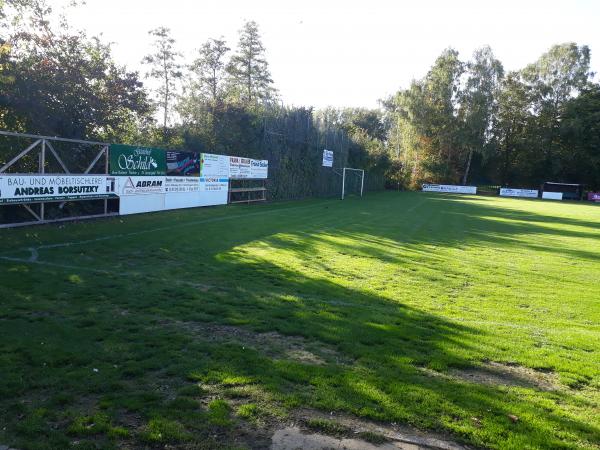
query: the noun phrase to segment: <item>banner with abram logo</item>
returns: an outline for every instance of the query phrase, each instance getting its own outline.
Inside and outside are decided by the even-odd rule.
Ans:
[[[123,215],[165,210],[166,176],[122,176],[118,177],[118,189],[117,193],[120,198],[119,207],[119,213]]]
[[[466,194],[476,194],[477,190],[476,186],[447,185],[436,184],[422,184],[422,191],[427,192],[455,193]]]
[[[155,194],[164,194],[166,191],[165,187],[166,185],[166,176],[124,176],[122,177],[118,177],[119,181],[118,195],[121,197],[124,196],[140,195]]]
[[[0,175],[0,203],[26,203],[102,199],[115,197],[115,178],[104,175],[87,175],[55,174],[53,175]]]
[[[110,173],[118,177],[118,188],[117,193],[120,198],[119,207],[119,213],[123,215],[130,214],[163,210],[165,206],[166,178],[167,169],[166,160],[166,153],[163,149],[116,144],[112,144],[110,148]]]

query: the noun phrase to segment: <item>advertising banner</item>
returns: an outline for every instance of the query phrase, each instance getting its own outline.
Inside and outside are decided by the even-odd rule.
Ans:
[[[165,151],[160,149],[130,146],[129,145],[113,144],[110,147],[110,171],[111,175],[124,176],[164,176],[166,173],[166,164]]]
[[[500,196],[509,197],[515,197],[534,198],[538,198],[539,194],[538,190],[521,189],[501,188],[500,191]]]
[[[543,199],[562,200],[563,198],[563,193],[561,192],[549,192],[545,191],[544,193],[543,191],[542,197]]]
[[[202,177],[206,177],[229,178],[229,156],[204,153],[202,153],[200,175]]]
[[[124,176],[122,177],[118,177],[119,181],[118,195],[121,196],[147,195],[148,194],[164,194],[166,185],[166,177],[162,176]]]
[[[0,203],[22,203],[79,200],[101,199],[115,197],[115,178],[104,175],[88,175],[55,174],[51,175],[0,175]]]
[[[165,191],[167,194],[199,192],[200,188],[198,178],[194,177],[171,177],[167,176],[165,180]]]
[[[200,177],[200,192],[208,192],[221,191],[228,192],[228,179],[226,178],[202,177]]]
[[[268,179],[268,160],[257,160],[251,159],[250,164],[251,165],[250,170],[250,178],[257,179]]]
[[[229,159],[229,166],[230,178],[239,179],[250,178],[251,170],[251,160],[248,158],[244,158],[231,156]]]
[[[200,194],[201,206],[218,205],[228,204],[228,195],[229,179],[227,178],[200,177]]]
[[[325,167],[332,167],[333,165],[334,154],[333,151],[330,151],[325,149],[324,151],[323,149],[323,160],[322,165]]]
[[[600,202],[600,193],[590,192],[589,192],[587,196],[587,198],[589,201],[596,202]]]
[[[464,194],[476,194],[477,188],[476,186],[470,186],[450,185],[428,184],[422,184],[422,191],[427,192],[457,193]]]
[[[195,152],[166,151],[166,175],[176,177],[200,177],[200,153]]]

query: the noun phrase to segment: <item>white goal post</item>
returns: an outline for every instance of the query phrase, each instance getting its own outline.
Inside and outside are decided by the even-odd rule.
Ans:
[[[342,190],[341,197],[342,201],[345,197],[346,191],[346,177],[347,173],[361,177],[360,178],[360,196],[363,197],[364,179],[364,171],[365,170],[345,167],[344,166],[342,176]]]

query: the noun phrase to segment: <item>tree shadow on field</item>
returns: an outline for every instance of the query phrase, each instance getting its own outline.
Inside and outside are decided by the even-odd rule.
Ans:
[[[330,224],[314,230],[303,226],[287,229],[231,251],[219,253],[214,261],[218,273],[235,275],[235,280],[226,281],[240,296],[215,320],[248,327],[258,332],[276,331],[284,335],[303,336],[309,341],[332,347],[352,363],[322,367],[265,358],[228,357],[195,372],[202,380],[216,382],[235,376],[241,376],[287,398],[325,410],[342,410],[373,419],[408,422],[424,428],[445,429],[461,434],[477,445],[492,446],[509,439],[513,446],[555,447],[565,445],[571,435],[592,444],[600,438],[598,426],[569,417],[548,403],[568,403],[592,410],[598,406],[566,390],[523,395],[505,386],[484,385],[457,379],[430,376],[431,371],[444,373],[450,368],[472,367],[481,359],[480,340],[486,338],[486,332],[405,304],[405,299],[371,289],[369,271],[353,270],[352,261],[364,261],[363,268],[380,261],[396,264],[401,271],[405,261],[438,271],[429,275],[432,283],[441,278],[455,278],[457,287],[462,284],[466,274],[458,268],[438,266],[444,259],[422,245],[444,248],[457,248],[473,245],[485,246],[522,247],[597,261],[598,253],[557,246],[545,247],[513,239],[515,235],[557,236],[589,239],[599,236],[591,231],[554,229],[544,224],[565,224],[589,228],[596,223],[571,219],[563,219],[468,202],[462,199],[425,197],[445,219],[432,223],[426,216],[420,226],[413,227],[414,217],[396,227],[382,228],[380,223],[356,220],[349,223]],[[329,260],[337,255],[352,258],[346,268],[332,265]],[[207,316],[189,311],[188,320],[206,321]],[[392,220],[394,216],[380,209],[378,221]],[[514,374],[516,385],[527,381]],[[519,416],[520,420],[514,423],[510,416]],[[482,420],[488,425],[480,431]]]
[[[598,221],[590,221],[567,217],[559,217],[541,214],[532,211],[511,209],[479,203],[479,199],[459,198],[434,198],[429,200],[437,208],[441,210],[446,219],[464,224],[464,233],[457,234],[460,240],[464,239],[463,243],[499,244],[510,247],[524,247],[539,251],[597,261],[600,260],[600,248],[592,251],[570,248],[563,245],[556,245],[555,241],[549,240],[555,237],[562,238],[572,238],[596,240],[600,239],[600,211]],[[460,241],[456,239],[451,240],[431,238],[426,241],[442,245],[461,245]],[[534,236],[539,239],[549,239],[546,245],[528,243],[521,237]],[[537,204],[537,200],[523,202],[523,208],[529,203]],[[577,204],[568,207],[586,206]]]
[[[303,336],[307,341],[331,347],[350,363],[322,366],[228,354],[220,360],[193,371],[199,380],[219,383],[238,376],[301,405],[307,405],[327,411],[342,410],[367,418],[389,422],[406,422],[422,428],[442,429],[466,436],[474,444],[488,446],[509,438],[519,446],[531,445],[552,448],[563,444],[560,433],[574,434],[593,443],[600,437],[600,430],[595,426],[564,417],[562,413],[548,408],[548,401],[583,403],[566,392],[541,393],[537,396],[522,397],[503,386],[494,386],[432,376],[430,371],[444,373],[451,368],[473,367],[478,354],[478,340],[484,332],[402,304],[402,299],[393,299],[342,286],[322,278],[310,278],[264,259],[238,254],[233,258],[220,258],[218,264],[227,265],[239,277],[237,283],[244,286],[239,302],[219,319],[226,323],[245,326],[259,332],[275,331],[283,335]],[[315,250],[308,246],[304,249],[293,248],[295,253],[315,256]],[[364,251],[373,254],[373,248],[340,247],[340,251]],[[485,434],[480,433],[480,420],[487,423]],[[514,374],[514,384],[523,384],[525,380]],[[277,239],[267,241],[276,252]],[[510,420],[511,414],[522,419],[516,424]],[[188,318],[193,321],[195,315],[190,312]],[[287,251],[290,247],[280,242]]]

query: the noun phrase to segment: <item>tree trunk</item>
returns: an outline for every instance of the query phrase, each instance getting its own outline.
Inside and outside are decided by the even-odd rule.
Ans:
[[[462,181],[462,185],[466,185],[468,178],[471,164],[473,153],[473,149],[471,148],[469,152],[469,155],[466,168],[465,171]]]

